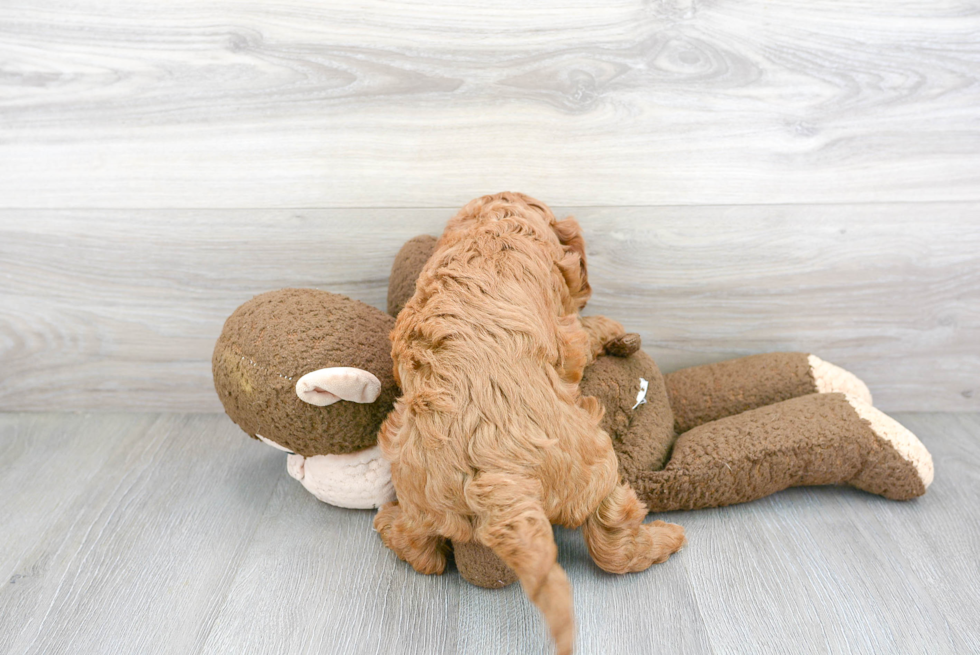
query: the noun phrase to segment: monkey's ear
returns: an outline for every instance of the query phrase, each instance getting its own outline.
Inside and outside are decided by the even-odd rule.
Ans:
[[[296,392],[299,398],[305,402],[319,406],[326,406],[342,400],[360,403],[373,403],[381,393],[381,382],[376,376],[365,370],[349,367],[331,367],[310,372],[301,377],[296,384]]]

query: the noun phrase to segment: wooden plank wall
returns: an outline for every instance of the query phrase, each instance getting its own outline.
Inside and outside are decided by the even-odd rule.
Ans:
[[[571,208],[585,226],[594,296],[588,310],[612,316],[642,334],[646,348],[665,370],[769,350],[809,350],[851,369],[868,381],[880,406],[891,409],[976,409],[980,390],[980,230],[963,231],[980,204],[928,204],[934,219],[920,220],[921,205],[857,205],[621,208]],[[400,245],[414,234],[438,232],[452,209],[323,210],[11,210],[0,212],[0,261],[7,285],[0,293],[4,311],[0,334],[4,362],[0,404],[3,408],[51,409],[112,408],[194,411],[221,410],[210,381],[210,353],[224,319],[238,305],[259,292],[287,286],[316,287],[347,294],[384,309],[389,268]]]
[[[108,3],[101,0],[10,0],[0,5],[0,409],[119,409],[205,411],[220,409],[210,385],[209,353],[225,315],[255,293],[284,286],[313,286],[339,291],[383,307],[388,267],[401,242],[417,233],[437,233],[453,209],[477,194],[521,189],[579,217],[587,231],[595,298],[590,310],[615,316],[640,333],[664,370],[761,351],[798,348],[813,351],[864,376],[881,407],[891,410],[978,410],[980,401],[980,10],[967,0],[873,2],[637,1],[538,3],[350,3],[318,0]]]

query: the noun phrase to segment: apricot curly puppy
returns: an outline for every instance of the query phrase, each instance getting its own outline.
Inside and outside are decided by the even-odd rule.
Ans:
[[[581,397],[578,386],[585,365],[625,332],[619,323],[603,317],[578,317],[590,295],[580,226],[571,218],[559,222],[544,204],[517,193],[503,193],[471,201],[451,220],[418,281],[416,293],[399,316],[392,334],[395,376],[403,392],[380,432],[379,443],[390,464],[398,501],[381,507],[374,524],[385,544],[422,574],[443,573],[448,539],[480,542],[491,548],[516,573],[527,594],[543,613],[560,653],[571,653],[574,636],[571,590],[563,569],[557,563],[552,524],[582,528],[591,556],[606,571],[620,573],[643,570],[665,560],[685,543],[682,527],[659,522],[643,525],[647,510],[620,476],[610,437],[598,427],[603,411],[594,397]]]

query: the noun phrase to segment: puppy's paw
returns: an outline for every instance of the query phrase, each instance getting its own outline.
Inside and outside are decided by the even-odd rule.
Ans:
[[[440,548],[426,548],[416,552],[411,558],[404,558],[418,573],[426,575],[440,575],[444,573],[447,563],[447,559],[445,554]]]
[[[374,527],[385,545],[401,559],[410,564],[417,572],[428,575],[444,573],[447,561],[445,541],[437,536],[428,534],[407,532],[404,520],[399,520],[401,516],[401,509],[396,501],[383,505],[374,519]]]
[[[643,526],[649,533],[652,539],[650,555],[654,564],[664,562],[674,553],[681,549],[687,543],[684,528],[679,525],[657,520]]]
[[[604,349],[607,354],[618,357],[627,357],[633,354],[639,350],[641,346],[641,338],[639,334],[635,333],[626,333],[610,340],[604,344]]]
[[[394,550],[389,542],[389,536],[391,532],[394,521],[400,512],[397,501],[389,503],[386,503],[380,508],[374,519],[374,528],[386,546]]]

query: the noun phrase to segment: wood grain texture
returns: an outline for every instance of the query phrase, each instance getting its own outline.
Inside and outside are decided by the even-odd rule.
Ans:
[[[445,653],[456,652],[455,618],[458,613],[459,580],[449,576],[423,578],[388,555],[372,528],[373,512],[335,508],[308,498],[309,494],[283,471],[283,475],[263,522],[257,528],[249,550],[202,652],[227,653],[249,650],[266,653]],[[286,461],[274,454],[272,458],[284,468]]]
[[[869,384],[878,406],[886,410],[980,410],[980,207],[976,202],[805,206],[613,208],[555,208],[560,213],[574,213],[585,228],[594,297],[587,311],[612,316],[643,336],[645,348],[665,371],[760,352],[783,350],[807,350],[855,372]],[[404,240],[421,233],[439,234],[452,209],[366,210],[4,210],[0,218],[0,409],[99,409],[221,411],[211,383],[210,355],[225,318],[241,303],[261,292],[284,287],[315,287],[346,294],[383,309],[391,261]]]
[[[470,586],[452,568],[443,576],[419,576],[384,547],[371,528],[373,512],[333,508],[317,501],[285,473],[284,455],[250,440],[222,415],[0,414],[0,581],[0,652],[21,653],[433,653],[550,653],[541,618],[517,586],[491,592]],[[559,558],[574,588],[579,653],[681,652],[686,653],[967,653],[979,650],[976,545],[980,539],[980,520],[974,510],[980,500],[980,414],[899,414],[933,453],[937,479],[924,497],[904,504],[845,488],[792,489],[747,505],[658,516],[686,526],[690,544],[668,562],[640,574],[609,576],[592,565],[579,532],[558,529]]]
[[[0,11],[0,207],[455,207],[476,193],[514,187],[567,206],[980,200],[980,13],[972,0],[867,2],[631,0],[531,3],[515,0],[448,4],[290,0],[273,3],[242,0],[107,3],[102,0],[8,0]]]
[[[826,487],[788,490],[754,503],[705,511],[667,514],[667,518],[686,525],[691,543],[702,543],[703,550],[695,565],[686,560],[699,606],[717,652],[811,653],[974,652],[980,647],[980,633],[974,620],[979,609],[971,583],[980,572],[974,562],[951,553],[973,553],[980,538],[980,521],[972,510],[980,498],[977,473],[980,468],[980,418],[975,415],[898,415],[899,420],[917,433],[934,456],[937,477],[925,496],[909,503],[895,503],[854,490]]]
[[[76,653],[195,652],[200,649],[217,609],[222,606],[244,550],[274,490],[282,462],[269,462],[259,449],[242,448],[242,431],[210,416],[95,415],[0,416],[0,482],[4,504],[0,557],[0,653]],[[23,454],[12,457],[10,443],[19,444]]]

